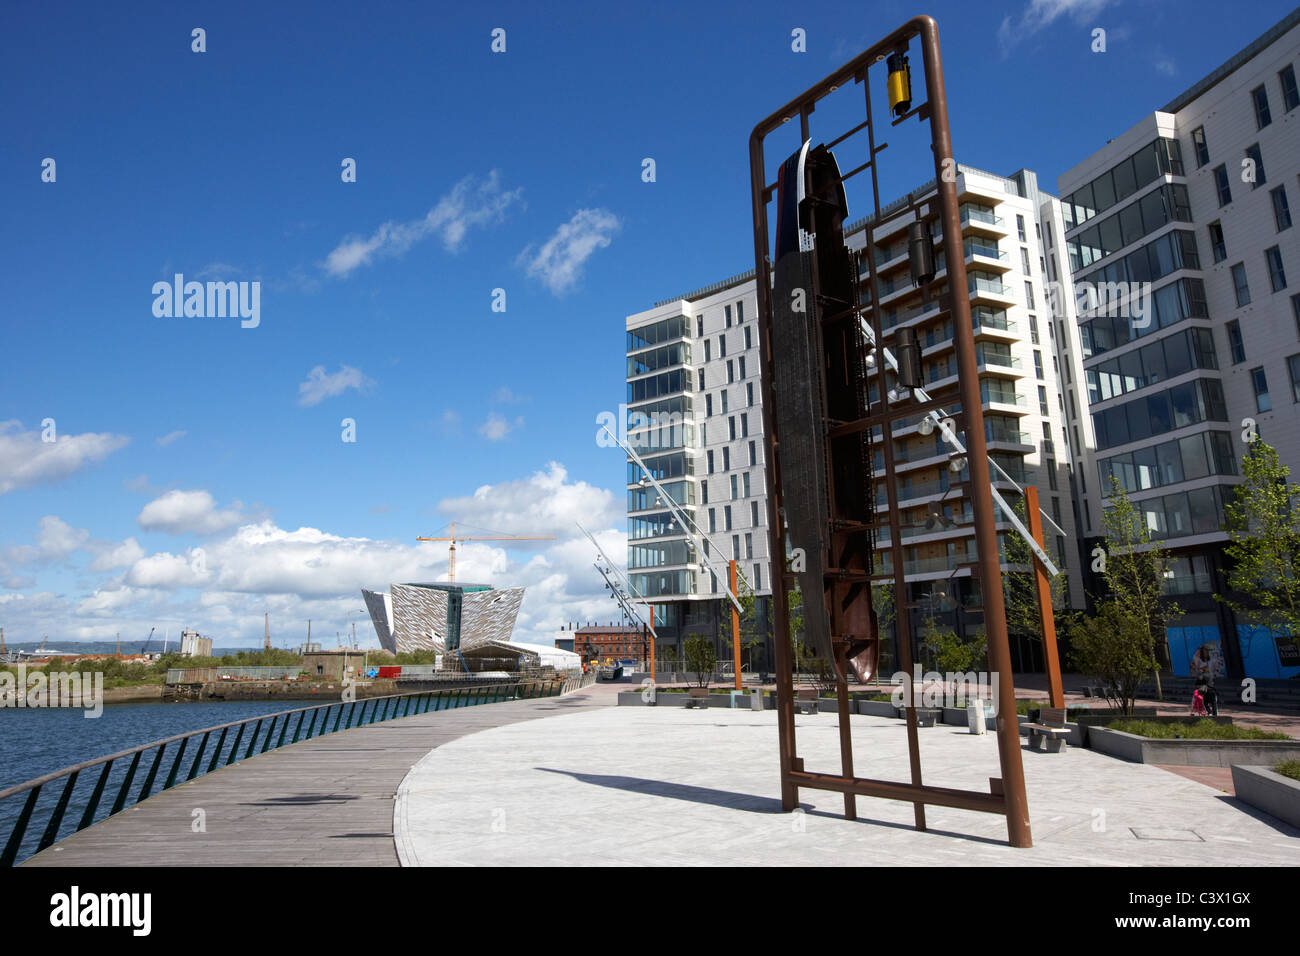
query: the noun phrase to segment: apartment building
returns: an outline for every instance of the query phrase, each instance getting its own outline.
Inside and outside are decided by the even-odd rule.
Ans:
[[[766,634],[771,583],[754,276],[752,272],[658,303],[650,310],[627,317],[627,441],[688,520],[685,528],[636,464],[629,459],[627,476],[628,570],[633,589],[652,603],[659,647],[681,655],[681,645],[692,634],[711,638],[720,654],[730,643],[731,624],[726,584],[707,567],[706,556],[722,569],[734,558],[740,579],[754,594],[758,632]],[[759,656],[761,667],[772,667],[770,640]]]
[[[1291,212],[1300,201],[1300,96],[1295,73],[1300,56],[1300,16],[1298,10],[1194,86],[1058,178],[1065,247],[1076,293],[1077,333],[1095,442],[1096,469],[1079,466],[1080,500],[1096,520],[1116,478],[1175,556],[1166,586],[1186,613],[1169,632],[1169,650],[1175,674],[1187,674],[1188,660],[1205,644],[1218,651],[1228,676],[1293,677],[1300,667],[1284,665],[1285,650],[1244,625],[1213,595],[1224,588],[1224,504],[1238,481],[1245,436],[1251,428],[1273,445],[1294,475],[1300,475],[1300,235]],[[1085,522],[1090,533],[1099,531],[1095,520]]]
[[[1039,191],[1035,174],[1025,169],[1008,178],[959,165],[957,183],[989,453],[997,464],[993,484],[1012,507],[1026,482],[1039,486],[1049,553],[1067,579],[1066,600],[1079,607],[1084,601],[1079,500],[1074,486],[1091,448],[1091,428],[1083,411],[1081,351],[1063,255],[1063,216],[1058,200]],[[704,546],[723,561],[735,557],[757,596],[765,628],[770,581],[754,276],[751,271],[627,317],[627,409],[629,442],[699,530]],[[976,542],[968,489],[970,466],[953,471],[951,449],[917,417],[896,426],[892,437],[909,603],[925,609],[912,620],[935,616],[963,632],[981,628],[980,597],[971,584]],[[635,589],[654,603],[661,645],[673,646],[690,634],[723,635],[730,624],[721,582],[703,565],[691,539],[632,461],[628,464],[629,571]],[[914,327],[922,345],[924,389],[934,400],[951,396],[951,414],[959,412],[955,353],[942,252],[937,252],[939,272],[924,294],[910,282],[905,199],[883,208],[879,224],[862,218],[846,228],[846,242],[858,255],[864,277],[869,229],[880,285],[883,333],[888,347],[900,327]],[[1017,667],[1038,667],[1037,649],[1027,643],[1012,649]],[[1052,297],[1048,275],[1058,276],[1068,294]],[[881,436],[876,434],[875,470],[884,470]],[[1000,537],[1016,533],[1004,518],[996,523]],[[934,194],[931,182],[911,193],[914,199]],[[882,552],[878,571],[889,571],[890,554]],[[887,501],[881,485],[877,505],[883,515]],[[887,525],[877,539],[888,545]]]

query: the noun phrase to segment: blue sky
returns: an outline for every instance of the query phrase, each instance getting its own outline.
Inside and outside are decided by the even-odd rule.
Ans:
[[[482,529],[555,535],[556,541],[508,549],[474,544],[460,550],[459,578],[529,586],[520,636],[545,641],[562,621],[614,617],[573,520],[592,524],[611,553],[623,558],[623,458],[595,442],[596,416],[624,400],[624,315],[752,266],[746,144],[752,125],[915,12],[903,3],[874,3],[847,17],[845,4],[478,4],[447,10],[430,3],[277,3],[8,4],[0,16],[0,254],[5,264],[0,442],[0,619],[10,640],[110,637],[193,625],[226,645],[260,640],[264,611],[281,643],[345,628],[360,588],[445,575],[446,546],[414,543],[453,520]],[[997,173],[1033,167],[1050,190],[1058,175],[1176,95],[1283,17],[1290,5],[1258,1],[1227,15],[1217,2],[1021,0],[1002,4],[931,3],[943,45],[957,158]],[[178,272],[190,280],[260,281],[260,325],[242,329],[238,319],[155,317],[153,286]],[[932,176],[909,128],[889,129],[882,199]],[[1105,54],[1090,52],[1094,27],[1108,31]],[[356,183],[340,181],[343,158],[356,159]],[[192,28],[206,30],[206,52],[192,52]],[[490,32],[505,29],[506,52],[492,53]],[[643,158],[655,159],[656,182],[641,181]],[[791,50],[793,29],[806,30],[806,53]],[[356,442],[341,441],[343,418],[355,420]],[[55,159],[55,182],[41,182],[44,158]],[[505,290],[506,311],[491,310],[496,288]]]

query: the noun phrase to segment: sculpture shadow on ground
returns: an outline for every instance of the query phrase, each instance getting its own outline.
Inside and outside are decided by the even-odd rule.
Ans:
[[[777,815],[785,813],[778,798],[767,797],[659,780],[622,775],[597,774],[535,766],[535,770],[564,775],[583,783],[651,796],[663,797],[751,813]],[[1005,839],[990,838],[973,834],[929,828],[925,832],[930,835],[955,837],[965,841],[987,844],[993,846],[1007,846]],[[863,802],[873,798],[862,797],[859,801],[859,816],[856,822],[884,828],[916,832],[912,824],[861,817]],[[806,815],[843,820],[842,812],[821,810],[802,802],[799,807]],[[839,797],[826,790],[825,797]]]

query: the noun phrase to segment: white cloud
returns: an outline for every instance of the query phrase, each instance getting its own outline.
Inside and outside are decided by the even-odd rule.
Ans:
[[[325,399],[339,395],[349,388],[361,390],[374,384],[355,368],[341,363],[339,371],[327,374],[323,365],[316,366],[308,374],[307,379],[299,384],[299,405],[306,407],[317,405]]]
[[[526,478],[479,487],[471,496],[442,499],[436,510],[466,524],[484,528],[502,529],[502,533],[554,534],[563,539],[579,535],[576,525],[579,521],[590,529],[622,525],[624,516],[623,503],[613,492],[582,482],[570,482],[565,467],[557,462],[550,462],[545,469]]]
[[[582,209],[558,228],[554,235],[539,248],[530,245],[519,254],[516,262],[523,266],[528,275],[541,281],[556,295],[571,289],[581,277],[584,264],[596,250],[610,245],[614,234],[622,227],[616,215],[605,209]]]
[[[478,432],[489,441],[495,442],[504,439],[511,431],[522,427],[525,420],[521,417],[516,417],[512,423],[496,412],[491,412],[484,423],[479,426]]]
[[[105,617],[112,615],[124,608],[139,597],[139,592],[129,587],[120,587],[109,589],[97,589],[90,595],[82,600],[77,607],[77,613],[90,616]]]
[[[167,434],[156,439],[158,445],[165,447],[184,437],[188,434],[187,430],[175,430]]]
[[[120,543],[105,542],[98,547],[96,556],[89,566],[92,571],[107,571],[122,567],[127,567],[144,557],[145,552],[133,536]]]
[[[202,535],[210,535],[230,528],[247,518],[239,511],[237,502],[234,509],[218,510],[213,496],[207,491],[191,491],[171,490],[145,505],[137,518],[137,522],[142,529],[149,531],[160,530],[170,534],[178,534],[190,532]]]
[[[35,485],[59,481],[77,472],[84,466],[101,462],[111,453],[125,446],[129,441],[128,436],[106,433],[87,433],[72,435],[53,433],[57,440],[50,442],[42,441],[42,430],[22,431],[19,421],[0,421],[0,494]]]
[[[56,516],[46,516],[39,521],[40,529],[37,536],[37,544],[44,556],[55,558],[65,557],[84,546],[91,536],[88,530],[74,528]]]
[[[1004,58],[1018,44],[1030,38],[1062,17],[1069,17],[1076,25],[1099,26],[1088,22],[1117,0],[1030,0],[1017,20],[1010,16],[1005,17],[998,31],[998,39]]]
[[[461,180],[421,219],[400,223],[390,221],[383,224],[368,238],[349,236],[328,254],[324,269],[335,277],[345,277],[361,266],[368,265],[377,257],[400,255],[416,243],[432,236],[440,237],[445,248],[451,252],[457,251],[470,228],[481,227],[504,220],[507,209],[521,200],[522,188],[509,191],[501,190],[498,171],[493,169],[485,179],[477,181],[472,175]]]

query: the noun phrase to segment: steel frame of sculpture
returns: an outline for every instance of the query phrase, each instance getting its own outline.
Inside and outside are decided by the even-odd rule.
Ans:
[[[846,819],[855,819],[857,794],[912,802],[917,829],[926,829],[926,804],[1005,814],[1009,841],[1015,847],[1032,846],[1009,653],[993,505],[969,298],[962,293],[967,283],[937,23],[928,16],[917,16],[759,123],[749,140],[764,431],[768,466],[765,470],[774,585],[772,597],[776,651],[781,794],[784,810],[795,810],[800,786],[843,793]],[[863,568],[835,567],[833,545],[855,529],[831,515],[821,537],[827,548],[821,610],[811,618],[824,620],[829,633],[812,643],[830,646],[837,679],[841,773],[807,771],[796,747],[792,654],[787,590],[796,578],[776,557],[788,554],[785,528],[786,496],[819,496],[834,484],[826,460],[781,459],[782,444],[776,426],[774,384],[784,374],[808,375],[807,369],[774,357],[773,263],[768,228],[768,205],[778,193],[778,183],[768,184],[764,148],[765,137],[797,116],[805,150],[811,142],[809,121],[819,101],[851,83],[863,86],[866,119],[824,144],[827,151],[860,132],[867,140],[866,161],[841,177],[839,182],[869,170],[876,223],[882,221],[876,158],[889,144],[875,141],[869,69],[892,54],[904,52],[913,39],[920,40],[926,98],[893,120],[892,127],[914,118],[929,123],[937,196],[925,201],[908,200],[906,208],[941,225],[958,371],[958,385],[972,478],[970,488],[990,666],[998,675],[997,735],[1001,778],[990,777],[990,793],[923,785],[914,694],[906,695],[906,719],[911,781],[907,783],[857,777],[854,773],[846,671],[851,657],[877,638],[869,586],[859,589],[850,606],[842,606],[845,585],[861,583]],[[820,392],[824,444],[835,438],[881,429],[888,505],[897,634],[910,635],[891,434],[894,421],[938,408],[938,402],[894,404],[889,397],[885,361],[876,361],[878,408],[851,422],[829,416],[824,388]],[[869,276],[851,308],[854,320],[869,310],[876,344],[883,356],[884,344],[874,250],[868,228],[866,260]],[[820,488],[783,484],[783,473],[806,477],[811,467],[823,483]],[[912,674],[911,641],[899,640],[902,669]],[[843,321],[844,313],[823,317],[818,308],[813,326]],[[814,347],[812,356],[824,362],[825,352]],[[808,299],[816,301],[816,275]],[[805,594],[805,606],[820,596]],[[866,579],[879,578],[868,566]]]

